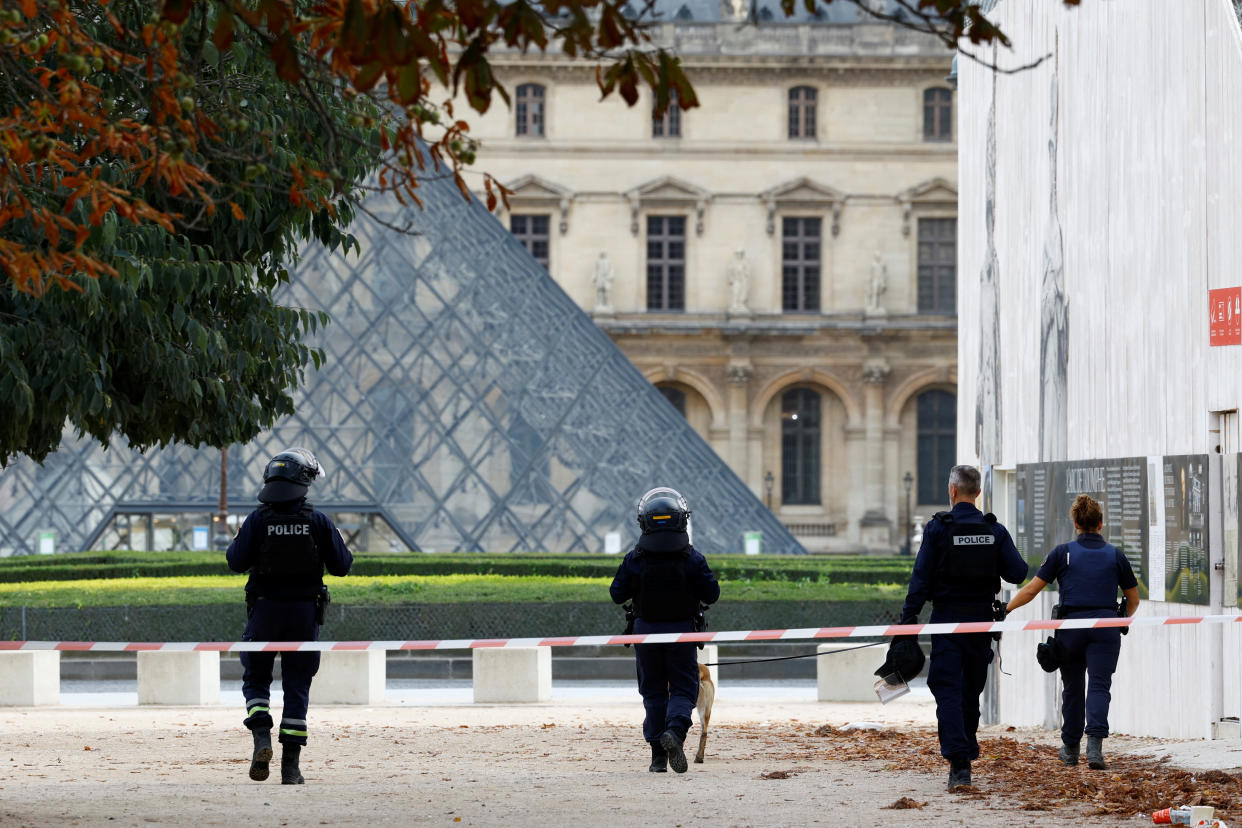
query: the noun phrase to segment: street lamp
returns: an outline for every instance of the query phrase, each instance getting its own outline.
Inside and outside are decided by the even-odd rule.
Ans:
[[[771,510],[772,506],[772,494],[774,486],[774,476],[770,470],[766,472],[764,479],[764,483],[766,498],[766,504],[768,509]]]
[[[911,555],[911,545],[910,541],[911,533],[911,492],[913,481],[913,477],[911,472],[907,471],[904,476],[902,481],[904,486],[906,498],[906,504],[905,521],[903,525],[904,535],[904,541],[901,554],[905,556]]]

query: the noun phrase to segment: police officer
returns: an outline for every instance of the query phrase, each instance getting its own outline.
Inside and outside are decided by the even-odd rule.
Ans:
[[[1006,609],[1013,610],[1028,603],[1049,583],[1056,579],[1061,594],[1056,618],[1100,618],[1118,616],[1117,589],[1124,590],[1124,616],[1132,616],[1139,605],[1138,583],[1127,556],[1102,538],[1102,511],[1098,501],[1086,494],[1078,495],[1070,511],[1078,535],[1075,541],[1055,547],[1041,565],[1035,577],[1010,600]],[[1088,767],[1099,770],[1107,769],[1102,752],[1102,740],[1107,737],[1111,682],[1119,657],[1122,630],[1113,627],[1057,631],[1061,654],[1062,696],[1062,745],[1058,754],[1065,766],[1077,765],[1085,719]]]
[[[634,549],[625,556],[609,589],[612,600],[619,605],[633,599],[635,634],[690,632],[700,604],[712,604],[719,598],[720,586],[702,554],[692,547],[688,533],[690,512],[685,498],[673,489],[661,487],[646,492],[637,504],[637,521],[643,532]],[[688,767],[683,745],[698,698],[699,676],[695,643],[635,644],[638,687],[646,711],[642,734],[651,747],[650,772],[665,772],[670,764],[675,772],[684,773]]]
[[[960,465],[950,470],[948,490],[952,511],[937,513],[925,528],[922,543],[916,558],[900,623],[915,624],[926,601],[932,601],[931,623],[993,620],[992,602],[1000,587],[999,578],[1018,585],[1026,578],[1028,568],[1004,526],[991,514],[983,514],[973,505],[980,492],[980,473],[975,467]],[[989,633],[933,635],[927,683],[937,702],[938,735],[942,756],[950,762],[948,789],[971,784],[971,762],[980,755],[976,734],[980,713],[980,698],[993,655]]]
[[[291,448],[274,456],[264,470],[264,485],[258,496],[261,506],[248,516],[227,551],[227,563],[234,572],[250,572],[246,590],[248,617],[242,640],[317,641],[327,595],[322,579],[324,569],[336,577],[348,574],[353,559],[332,521],[306,501],[309,484],[324,473],[314,455],[304,448]],[[281,784],[304,784],[299,765],[300,750],[307,742],[306,719],[311,682],[320,664],[319,652],[286,652],[281,655],[284,703],[278,739],[282,745]],[[272,756],[271,730],[273,726],[269,698],[275,652],[243,652],[240,656],[247,713],[244,725],[253,732],[254,748],[249,775],[255,781],[267,780]]]

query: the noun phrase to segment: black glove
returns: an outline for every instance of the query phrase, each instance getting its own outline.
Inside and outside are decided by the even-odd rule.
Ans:
[[[906,682],[918,676],[922,671],[927,660],[918,642],[917,635],[894,637],[889,647],[885,662],[873,675],[884,678],[896,672]]]
[[[706,615],[706,611],[710,608],[710,605],[700,602],[699,606],[692,623],[692,630],[695,632],[705,632],[708,628],[708,623]],[[700,641],[696,643],[697,648],[701,650],[704,648],[704,642]]]
[[[993,600],[992,605],[992,621],[1004,621],[1007,615],[1007,603],[997,600]],[[992,638],[997,641],[1001,640],[1002,633],[998,631],[991,633]]]
[[[1118,601],[1117,612],[1118,616],[1123,618],[1127,617],[1127,600],[1123,597]],[[1122,635],[1128,635],[1129,626],[1119,628]]]

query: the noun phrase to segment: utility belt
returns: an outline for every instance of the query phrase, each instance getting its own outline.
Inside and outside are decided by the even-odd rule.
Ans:
[[[259,599],[284,603],[292,603],[313,602],[315,606],[315,624],[322,626],[326,621],[326,611],[331,602],[330,593],[325,584],[319,588],[319,592],[314,597],[271,597],[247,591],[245,597],[248,618],[252,615]]]
[[[1066,618],[1072,613],[1091,611],[1111,611],[1121,616],[1123,610],[1120,605],[1116,604],[1089,606],[1085,605],[1081,606],[1067,606],[1059,603],[1054,605],[1051,610],[1051,618],[1055,620],[1061,620]]]
[[[692,619],[688,619],[692,624],[692,632],[705,632],[708,628],[706,612],[711,606],[701,602]],[[626,602],[623,606],[626,624],[622,634],[631,636],[634,632],[634,627],[637,616],[634,610],[632,602]],[[697,642],[696,647],[701,650],[704,646],[703,642]],[[628,648],[630,644],[626,642],[623,646]]]

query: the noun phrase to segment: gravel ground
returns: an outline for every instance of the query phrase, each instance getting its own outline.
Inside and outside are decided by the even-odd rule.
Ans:
[[[646,773],[648,751],[640,736],[640,703],[612,697],[563,699],[547,704],[504,706],[446,704],[431,706],[311,707],[310,744],[303,755],[304,788],[248,780],[249,739],[236,708],[0,709],[0,825],[504,825],[516,828],[562,824],[619,826],[950,825],[1098,826],[1151,824],[1139,811],[1148,805],[1133,793],[1148,771],[1173,774],[1159,784],[1181,784],[1208,798],[1232,795],[1237,778],[1224,773],[1212,784],[1172,770],[1167,761],[1128,757],[1124,768],[1102,774],[1057,765],[1054,733],[989,728],[974,788],[951,794],[944,790],[947,767],[935,752],[934,708],[927,699],[901,700],[890,705],[732,699],[722,691],[713,717],[706,762],[683,775]],[[1159,753],[1163,745],[1121,737],[1109,740],[1109,751]],[[843,731],[841,726],[866,719],[882,727],[877,731]]]

